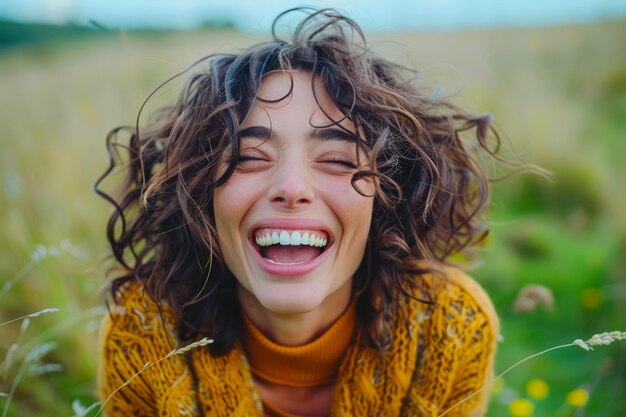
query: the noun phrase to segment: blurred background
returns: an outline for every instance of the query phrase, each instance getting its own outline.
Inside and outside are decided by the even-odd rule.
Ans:
[[[420,71],[420,82],[436,94],[454,94],[456,102],[474,113],[492,112],[503,136],[504,155],[516,155],[553,173],[552,181],[533,174],[521,174],[495,184],[489,219],[491,234],[482,252],[483,262],[470,273],[485,287],[503,321],[497,361],[498,373],[528,355],[606,331],[626,329],[626,4],[622,1],[537,1],[390,0],[380,1],[336,1],[332,3],[364,26],[374,51]],[[209,52],[233,51],[267,38],[272,19],[281,11],[298,4],[285,1],[141,1],[7,0],[0,2],[0,332],[0,416],[95,416],[98,324],[104,312],[101,293],[109,263],[104,229],[110,206],[92,192],[93,183],[108,165],[104,136],[116,126],[133,124],[143,100],[162,82]],[[626,416],[626,341],[587,352],[577,347],[556,350],[522,364],[493,386],[489,416]],[[173,99],[184,79],[171,82],[150,101],[148,112]],[[330,2],[307,2],[321,7]]]

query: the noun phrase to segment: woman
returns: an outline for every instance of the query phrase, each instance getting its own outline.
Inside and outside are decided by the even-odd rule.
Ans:
[[[175,104],[159,112],[147,127],[132,129],[128,147],[114,142],[118,128],[108,138],[113,163],[103,178],[119,163],[117,146],[128,152],[127,182],[117,200],[100,191],[116,208],[108,224],[108,238],[123,273],[110,283],[115,305],[103,322],[100,388],[107,416],[262,416],[436,416],[453,407],[446,416],[478,416],[484,413],[487,398],[482,392],[455,406],[483,386],[491,376],[498,321],[489,299],[474,281],[448,264],[451,257],[478,243],[487,233],[477,216],[488,201],[488,181],[471,153],[480,151],[496,159],[485,138],[490,129],[489,118],[472,116],[444,100],[430,97],[409,80],[411,73],[368,50],[358,25],[333,10],[296,10],[306,14],[289,42],[277,37],[233,55],[215,55],[202,60],[204,69],[193,75]],[[164,359],[170,352],[208,336],[214,342]],[[466,144],[459,137],[461,131],[474,131],[474,140]]]

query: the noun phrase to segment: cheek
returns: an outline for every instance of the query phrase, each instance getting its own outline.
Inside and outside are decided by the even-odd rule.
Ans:
[[[324,184],[324,192],[326,202],[339,219],[342,224],[344,234],[361,238],[366,239],[369,231],[373,209],[373,198],[360,195],[353,187],[349,176],[340,180],[330,181]],[[363,187],[361,190],[366,191]]]
[[[225,236],[224,231],[228,235],[235,233],[239,228],[244,216],[257,199],[260,192],[259,184],[250,180],[249,176],[241,175],[235,172],[225,184],[216,189],[214,199],[214,206],[217,230],[221,240]]]
[[[258,200],[260,191],[259,183],[249,181],[251,176],[234,173],[225,184],[216,189],[214,197],[214,207],[216,228],[219,245],[226,265],[238,280],[246,275],[240,257],[245,253],[246,237],[245,232],[241,227],[246,215]]]

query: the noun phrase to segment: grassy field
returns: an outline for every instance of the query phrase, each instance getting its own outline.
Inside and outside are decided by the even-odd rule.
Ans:
[[[602,24],[535,29],[506,29],[449,33],[409,33],[372,36],[372,48],[423,71],[423,82],[443,93],[457,93],[457,102],[474,112],[492,112],[505,135],[506,148],[553,172],[553,182],[527,173],[495,185],[490,215],[491,235],[483,253],[484,264],[471,272],[490,293],[503,322],[497,367],[500,372],[521,358],[542,350],[607,331],[626,329],[626,163],[626,21]],[[104,228],[110,207],[92,192],[92,184],[108,164],[103,138],[112,127],[134,123],[141,102],[158,84],[205,54],[237,48],[260,39],[232,32],[204,31],[146,35],[126,32],[1,49],[0,54],[0,224],[0,323],[52,307],[59,310],[0,326],[0,393],[0,416],[76,416],[95,400],[98,324],[103,312],[101,291],[107,267]],[[490,416],[626,416],[626,341],[586,352],[576,346],[549,353],[518,367],[493,386]],[[514,305],[524,287],[535,283],[546,287],[553,298],[553,306],[543,293],[544,305],[522,314]],[[176,94],[183,81],[175,81],[156,96],[152,110]]]

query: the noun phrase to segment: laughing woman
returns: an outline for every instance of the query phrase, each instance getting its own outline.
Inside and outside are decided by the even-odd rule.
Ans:
[[[108,139],[112,162],[103,179],[119,165],[127,166],[124,190],[114,197],[97,190],[116,207],[108,225],[108,239],[122,272],[111,283],[112,304],[102,326],[99,386],[107,416],[433,416],[483,416],[487,399],[483,391],[454,406],[481,388],[491,377],[498,323],[492,304],[478,284],[450,264],[450,257],[465,251],[485,238],[486,229],[478,217],[489,200],[489,185],[475,154],[497,159],[485,136],[492,131],[488,117],[470,115],[449,102],[431,97],[410,79],[415,74],[369,51],[358,25],[333,10],[312,11],[301,9],[288,13],[305,13],[289,41],[277,37],[236,54],[214,55],[201,60],[176,103],[159,112],[146,127],[113,130]],[[206,337],[214,342],[162,360],[168,353]],[[118,143],[115,138],[122,131],[130,131],[129,144]],[[120,148],[129,160],[120,160]]]

